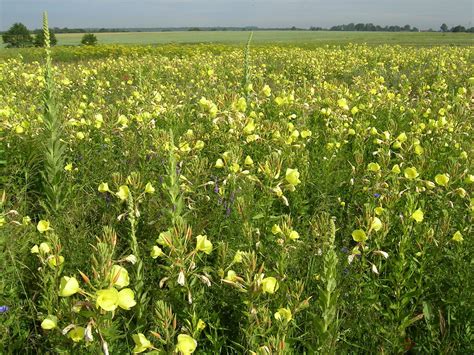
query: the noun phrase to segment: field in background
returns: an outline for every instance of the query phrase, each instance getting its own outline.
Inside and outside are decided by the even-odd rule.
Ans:
[[[462,33],[400,33],[378,32],[340,32],[320,31],[316,32],[306,31],[254,31],[253,43],[261,44],[272,43],[291,43],[301,45],[314,45],[360,43],[366,43],[371,45],[390,44],[412,45],[417,46],[448,45],[474,45],[474,34]],[[180,43],[210,43],[241,44],[246,42],[250,32],[242,31],[195,31],[191,32],[140,32],[118,33],[96,33],[100,44],[153,44]],[[58,45],[78,45],[84,34],[57,34]]]

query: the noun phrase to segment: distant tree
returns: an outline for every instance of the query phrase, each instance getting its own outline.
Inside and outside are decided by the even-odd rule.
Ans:
[[[466,28],[463,26],[459,25],[454,27],[451,29],[451,32],[457,33],[460,32],[466,32]]]
[[[96,36],[92,33],[87,33],[83,35],[81,42],[81,44],[86,45],[96,45],[98,41]]]
[[[21,23],[16,23],[11,26],[9,30],[2,35],[3,42],[6,43],[8,48],[30,47],[33,43],[33,39],[29,31],[26,26]]]
[[[38,33],[36,33],[34,41],[34,45],[37,47],[44,47],[45,45],[44,39],[45,40],[44,36],[44,32],[40,30]],[[50,29],[50,44],[51,46],[55,46],[57,44],[57,40],[54,32]]]
[[[443,32],[448,32],[448,26],[444,23],[440,26],[440,30]]]
[[[411,30],[411,26],[407,24],[407,26],[406,24],[403,28],[403,31],[410,31]]]

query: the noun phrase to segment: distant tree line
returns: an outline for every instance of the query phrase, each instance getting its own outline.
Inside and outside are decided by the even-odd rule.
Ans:
[[[15,23],[10,27],[8,31],[2,33],[2,39],[7,48],[11,48],[40,47],[45,47],[45,41],[44,32],[41,30],[36,30],[31,33],[23,23]],[[93,45],[97,44],[97,39],[95,35],[91,33],[85,33],[81,40],[81,44],[86,45]],[[49,28],[50,36],[50,46],[55,46],[57,43],[57,39],[55,35],[55,30]],[[72,33],[78,33],[77,31]]]
[[[363,31],[378,32],[376,31],[385,32],[419,32],[420,30],[416,27],[412,27],[408,24],[403,26],[393,25],[385,26],[375,25],[371,23],[351,23],[347,24],[333,26],[329,28],[317,27],[310,27],[310,31]],[[442,24],[440,28],[440,32],[463,32],[474,33],[474,27],[468,28],[460,25],[454,26],[450,30],[446,24]],[[435,32],[431,28],[428,32]]]

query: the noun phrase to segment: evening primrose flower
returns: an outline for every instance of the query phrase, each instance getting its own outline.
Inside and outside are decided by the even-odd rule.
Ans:
[[[241,263],[242,261],[243,256],[243,252],[239,250],[235,253],[233,260],[233,263]]]
[[[60,284],[60,288],[59,295],[62,297],[68,297],[75,294],[76,293],[80,290],[79,284],[76,278],[72,277],[64,276],[61,280]]]
[[[132,338],[135,344],[135,346],[133,350],[133,353],[141,353],[148,349],[152,348],[153,346],[149,340],[141,333],[136,334],[132,335]]]
[[[74,327],[68,334],[69,338],[75,342],[78,342],[84,339],[85,333],[85,328],[83,327],[77,326],[79,327]]]
[[[49,330],[53,329],[57,327],[57,317],[53,315],[49,315],[42,321],[41,326],[41,328],[45,330]]]
[[[278,288],[278,282],[276,278],[272,277],[269,277],[262,279],[261,283],[262,285],[262,291],[265,293],[274,294],[275,292]]]
[[[292,314],[290,309],[286,308],[279,308],[277,312],[274,313],[274,318],[277,320],[288,323],[289,322],[292,320]]]
[[[309,137],[312,136],[312,132],[309,130],[305,130],[301,131],[301,137],[304,139]]]
[[[400,171],[400,166],[397,164],[395,164],[392,168],[392,170],[391,168],[392,173],[396,174],[400,174],[401,170]]]
[[[230,269],[227,273],[227,277],[226,275],[225,280],[232,282],[236,282],[237,280],[237,275],[235,271],[231,270]]]
[[[337,105],[341,108],[345,110],[349,110],[349,107],[347,103],[347,100],[343,98],[342,98],[338,100],[337,101]]]
[[[356,231],[355,229],[352,233],[353,240],[360,243],[366,241],[368,238],[364,230],[358,229]]]
[[[439,174],[435,176],[435,181],[438,185],[443,186],[447,186],[448,183],[450,179],[448,175],[446,174]]]
[[[134,298],[134,292],[129,288],[125,288],[118,292],[118,306],[123,309],[125,310],[129,310],[134,306],[136,305],[136,302]]]
[[[155,189],[150,182],[148,182],[145,187],[145,193],[153,194],[155,191]]]
[[[183,355],[188,355],[193,353],[197,347],[197,341],[193,338],[190,336],[186,334],[182,334],[178,335],[178,342],[176,348],[176,350],[180,352]]]
[[[384,210],[384,208],[379,206],[380,207],[376,207],[374,210],[375,214],[379,216],[383,214]]]
[[[39,251],[43,254],[49,254],[51,252],[51,248],[48,243],[44,242],[42,242],[41,244],[40,242]]]
[[[37,225],[37,230],[41,233],[43,233],[47,231],[51,230],[50,223],[49,221],[45,220],[40,220]]]
[[[220,158],[216,160],[215,167],[218,168],[222,168],[224,167],[224,163],[222,159],[220,159]]]
[[[116,288],[111,287],[113,288],[99,290],[96,294],[97,296],[96,302],[96,306],[97,306],[106,311],[113,311],[118,307],[119,299],[119,293]]]
[[[50,256],[47,260],[48,264],[50,267],[54,267],[59,266],[63,264],[65,259],[64,258],[64,257],[60,255],[61,256]]]
[[[117,197],[118,197],[123,201],[127,200],[130,193],[130,191],[127,185],[122,185],[121,187],[120,185],[118,192],[116,193]]]
[[[103,182],[101,183],[100,183],[98,187],[98,191],[102,193],[109,192],[110,192],[108,184],[109,183]]]
[[[383,226],[383,224],[379,218],[377,217],[375,217],[372,219],[371,228],[372,229],[377,232],[381,230]]]
[[[39,249],[38,245],[35,244],[30,250],[30,253],[34,254],[38,254],[39,253]]]
[[[229,170],[235,173],[237,173],[240,169],[240,165],[237,163],[232,163],[230,167],[229,166]]]
[[[271,95],[271,89],[269,85],[264,85],[263,89],[262,87],[262,92],[266,97],[270,97]]]
[[[243,133],[247,135],[252,134],[255,130],[256,126],[254,120],[252,119],[250,119],[246,126],[243,129]]]
[[[274,235],[282,233],[282,230],[279,225],[275,224],[272,227],[271,232],[272,230],[272,234],[274,234]]]
[[[114,265],[109,273],[109,276],[108,280],[114,285],[112,286],[116,286],[119,288],[125,287],[129,285],[129,276],[128,271],[124,268],[118,265]]]
[[[456,231],[458,232],[455,232],[452,238],[453,241],[458,242],[462,242],[464,240],[462,235],[460,231]]]
[[[295,169],[287,168],[285,176],[286,181],[290,184],[290,185],[295,186],[301,183],[301,182],[299,179],[300,174],[298,171],[298,169]]]
[[[299,239],[299,237],[300,237],[298,232],[294,230],[292,230],[289,234],[289,239],[294,240]]]
[[[372,172],[379,172],[380,170],[380,165],[377,163],[372,162],[368,164],[367,169]]]
[[[411,167],[404,169],[404,175],[406,179],[412,180],[416,179],[419,175],[419,174],[416,169],[417,168]]]
[[[244,163],[246,166],[250,166],[254,164],[254,162],[250,156],[248,154],[245,159]]]
[[[410,217],[418,223],[422,222],[424,218],[424,214],[422,210],[421,209],[417,209]]]
[[[153,259],[155,259],[164,254],[161,248],[157,246],[153,246],[153,247],[150,254]]]
[[[64,170],[69,172],[72,171],[73,167],[72,163],[68,163],[64,168]]]
[[[213,246],[211,242],[207,239],[207,236],[199,235],[195,238],[197,238],[196,249],[198,251],[202,251],[209,255],[212,251]]]

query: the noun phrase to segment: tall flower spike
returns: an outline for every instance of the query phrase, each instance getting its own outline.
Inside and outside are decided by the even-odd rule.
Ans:
[[[48,17],[47,12],[44,12],[43,15],[43,26],[44,42],[45,48],[49,49],[50,47],[50,35],[49,30]]]

